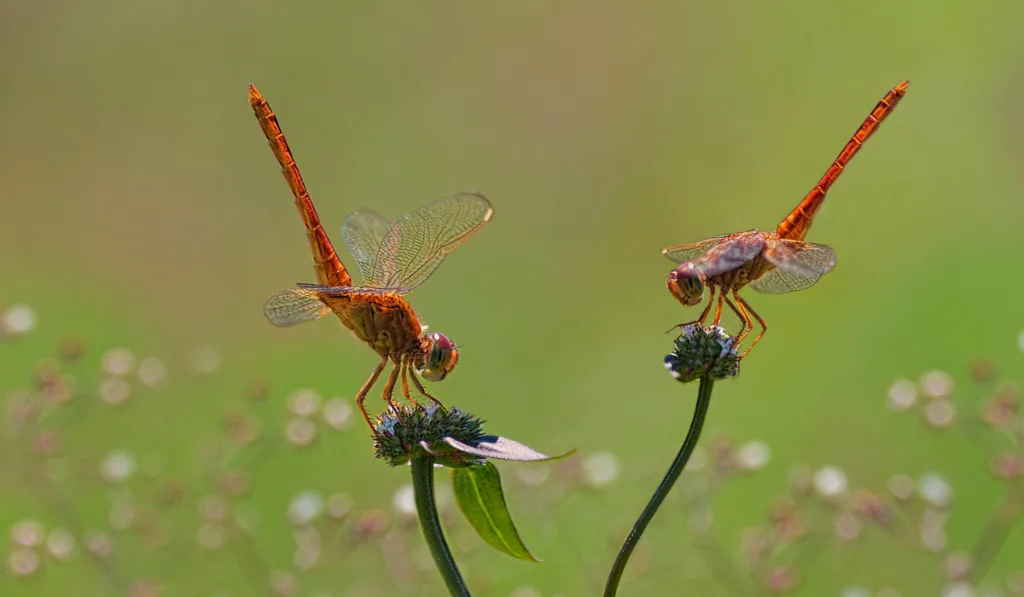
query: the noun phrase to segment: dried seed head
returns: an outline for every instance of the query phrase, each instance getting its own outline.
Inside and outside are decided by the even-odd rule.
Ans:
[[[740,358],[734,346],[734,339],[718,326],[701,327],[694,324],[683,326],[681,335],[675,340],[675,350],[664,358],[664,364],[673,377],[684,383],[690,382],[703,377],[714,379],[723,379],[736,376],[739,372]]]
[[[375,455],[393,466],[403,465],[413,457],[430,455],[440,463],[455,466],[478,461],[478,458],[459,451],[444,442],[444,438],[452,438],[467,445],[478,442],[483,435],[483,421],[456,408],[441,409],[432,404],[428,406],[404,406],[392,405],[388,410],[377,417],[374,425],[377,434],[374,440]]]

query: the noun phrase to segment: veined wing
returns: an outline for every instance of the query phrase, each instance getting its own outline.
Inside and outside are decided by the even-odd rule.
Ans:
[[[410,290],[402,287],[396,288],[351,287],[345,286],[327,286],[305,283],[299,283],[297,290],[308,292],[321,296],[342,296],[365,295],[404,294]]]
[[[748,232],[734,233],[717,236],[693,243],[679,245],[663,249],[661,253],[671,260],[680,264],[694,259],[704,254],[709,250],[731,239],[754,231],[746,231]]]
[[[319,300],[317,292],[301,287],[282,290],[273,295],[265,304],[264,309],[265,317],[276,327],[288,327],[309,321],[313,321],[332,313],[331,309]]]
[[[767,242],[762,253],[763,257],[776,268],[750,284],[757,291],[767,293],[782,293],[803,290],[813,285],[825,274],[834,268],[836,261],[834,251],[825,245],[785,239],[772,239]]]
[[[475,234],[490,220],[494,210],[487,198],[475,193],[461,193],[434,201],[406,216],[392,225],[380,243],[374,262],[365,273],[364,285],[403,293],[411,291],[421,284],[433,273],[448,254]],[[377,230],[374,223],[373,232]]]
[[[712,277],[737,268],[754,259],[761,252],[765,245],[765,236],[757,230],[753,230],[735,235],[731,238],[712,247],[701,256],[691,260],[695,268],[707,277]]]
[[[360,271],[364,286],[377,277],[377,266],[378,253],[385,239],[395,225],[373,210],[361,210],[347,216],[342,227],[342,236]]]

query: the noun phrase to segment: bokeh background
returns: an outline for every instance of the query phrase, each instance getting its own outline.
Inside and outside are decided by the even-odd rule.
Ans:
[[[610,452],[620,464],[617,479],[599,490],[574,491],[542,508],[510,505],[525,541],[544,564],[517,562],[465,537],[465,573],[482,595],[506,595],[528,586],[543,595],[596,595],[619,543],[675,452],[689,421],[696,388],[672,381],[660,363],[672,342],[664,329],[691,316],[665,292],[662,247],[747,228],[772,228],[809,190],[879,98],[904,78],[913,82],[905,99],[835,185],[808,238],[834,247],[839,265],[813,289],[787,296],[747,295],[772,328],[734,380],[718,384],[708,430],[766,442],[773,456],[764,471],[722,490],[715,504],[714,535],[731,551],[744,527],[762,521],[771,496],[785,490],[790,464],[839,465],[854,486],[883,487],[890,474],[940,471],[957,491],[947,531],[951,547],[970,547],[1003,490],[973,444],[887,412],[884,396],[893,380],[940,368],[953,374],[963,408],[973,408],[984,392],[969,390],[968,365],[980,356],[992,360],[1005,378],[1024,377],[1018,333],[1024,325],[1021,299],[1024,42],[1019,34],[1024,5],[1014,2],[647,2],[386,3],[182,1],[159,2],[0,2],[0,305],[29,304],[39,321],[31,334],[0,344],[0,389],[6,395],[31,384],[33,368],[69,337],[84,341],[80,386],[98,385],[102,353],[117,346],[161,358],[168,370],[168,387],[135,395],[123,408],[96,406],[62,420],[70,502],[85,527],[104,527],[116,492],[95,479],[94,461],[122,449],[189,487],[174,524],[188,540],[200,524],[194,507],[210,464],[200,447],[258,381],[270,390],[257,409],[264,430],[278,432],[286,423],[285,397],[297,388],[351,398],[376,361],[332,319],[282,331],[265,323],[260,307],[276,290],[310,278],[310,256],[288,191],[247,104],[246,83],[256,83],[278,113],[325,226],[341,251],[340,224],[346,214],[364,205],[396,218],[437,197],[468,188],[485,193],[497,208],[492,224],[452,256],[411,299],[423,319],[464,346],[460,367],[435,390],[439,396],[488,420],[488,429],[547,451]],[[302,450],[279,450],[253,464],[253,489],[245,504],[261,519],[253,543],[268,569],[290,568],[295,545],[285,512],[296,491],[346,492],[357,507],[392,511],[393,496],[409,475],[373,460],[366,432],[356,425]],[[831,595],[850,585],[892,586],[906,595],[937,594],[943,581],[932,556],[903,554],[880,532],[853,546],[819,551],[801,570],[798,595]],[[117,560],[124,577],[156,579],[171,595],[265,595],[265,582],[229,554],[188,547],[143,558],[126,538]],[[644,539],[643,563],[623,584],[624,595],[729,594],[699,562],[679,499],[670,501]],[[412,582],[392,580],[386,552],[365,548],[303,580],[301,595],[439,595],[443,588],[429,569]],[[25,578],[0,573],[4,595],[117,594],[82,556]],[[57,526],[45,496],[27,481],[16,449],[4,447],[0,461],[0,530],[28,517]],[[1012,533],[989,578],[996,583],[1022,561],[1024,533]],[[198,350],[223,362],[214,376],[200,376],[189,365]],[[521,465],[500,465],[509,484]]]

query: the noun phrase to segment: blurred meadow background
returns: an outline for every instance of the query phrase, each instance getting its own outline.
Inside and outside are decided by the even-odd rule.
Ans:
[[[670,326],[695,317],[667,294],[662,247],[735,231],[773,228],[811,188],[877,101],[903,78],[912,80],[907,96],[835,184],[807,239],[834,247],[839,265],[812,289],[788,295],[744,294],[771,327],[737,378],[717,385],[704,446],[722,434],[771,449],[763,468],[716,491],[710,532],[730,569],[747,527],[764,523],[773,496],[787,492],[792,465],[840,468],[850,488],[884,490],[891,475],[939,473],[954,490],[942,551],[971,548],[1007,485],[989,473],[989,453],[971,439],[889,411],[885,401],[895,380],[948,371],[958,416],[968,417],[992,390],[971,381],[971,364],[983,358],[1005,379],[1024,379],[1021,306],[1024,205],[1024,39],[1020,35],[1024,6],[1017,2],[611,2],[420,3],[45,1],[0,3],[0,305],[10,329],[0,344],[0,390],[6,409],[0,465],[0,529],[9,529],[0,584],[3,595],[442,595],[444,590],[402,505],[409,473],[374,460],[364,424],[295,423],[319,394],[339,418],[377,360],[333,319],[290,329],[270,327],[260,309],[276,290],[310,279],[310,255],[288,190],[247,103],[246,84],[255,83],[278,115],[326,228],[347,265],[339,230],[345,214],[365,206],[395,219],[439,196],[474,188],[493,200],[495,218],[409,298],[422,319],[463,346],[459,367],[434,393],[487,420],[487,428],[552,454],[578,447],[581,456],[561,465],[501,464],[511,508],[525,542],[544,563],[526,564],[490,550],[452,513],[445,519],[468,581],[480,596],[598,595],[618,546],[678,448],[690,419],[696,386],[681,386],[663,371]],[[865,531],[855,542],[828,535],[799,558],[795,595],[839,595],[856,585],[889,596],[938,595],[948,579],[927,549],[905,551],[882,530]],[[649,528],[621,595],[761,595],[757,575],[732,588],[703,548],[680,488]],[[49,377],[67,381],[67,403],[45,411],[44,437],[25,438],[12,419]],[[1012,531],[985,582],[1000,586],[1024,560],[1024,530]],[[70,533],[79,546],[67,563],[32,542],[33,522]],[[318,495],[328,501],[317,530],[324,560],[311,566],[297,550],[320,508]],[[232,433],[260,437],[240,453],[230,445]],[[302,448],[287,441],[298,431],[318,436]]]

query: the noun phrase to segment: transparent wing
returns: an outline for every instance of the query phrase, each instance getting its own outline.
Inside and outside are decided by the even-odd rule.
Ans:
[[[391,289],[402,292],[408,292],[422,284],[436,269],[448,254],[479,231],[493,216],[493,208],[488,200],[481,195],[473,193],[462,193],[437,200],[406,216],[392,225],[378,248],[371,275],[363,281],[366,286]]]
[[[319,300],[317,293],[303,288],[292,288],[279,291],[266,302],[264,308],[264,314],[271,324],[278,327],[288,327],[309,321],[313,321],[331,313],[331,309]]]
[[[693,243],[679,245],[663,249],[661,253],[671,260],[680,264],[694,259],[702,255],[712,248],[728,240],[753,231],[728,234],[714,237]]]
[[[701,256],[691,260],[695,268],[706,276],[711,277],[735,269],[752,260],[761,252],[765,245],[765,236],[755,229],[747,232],[737,234],[711,248]]]
[[[361,210],[348,216],[345,220],[342,227],[342,236],[349,250],[356,262],[364,284],[367,284],[377,276],[377,254],[385,238],[392,229],[393,224],[379,214],[370,210]]]
[[[762,254],[766,260],[777,268],[749,284],[757,291],[767,293],[783,293],[806,289],[813,285],[825,274],[834,268],[836,261],[834,251],[828,246],[800,241],[781,239],[774,239],[767,242]]]
[[[401,294],[409,290],[404,288],[375,288],[343,286],[328,286],[306,283],[298,283],[298,290],[311,293],[318,296],[341,296],[364,295],[380,295],[392,293],[397,293]]]

